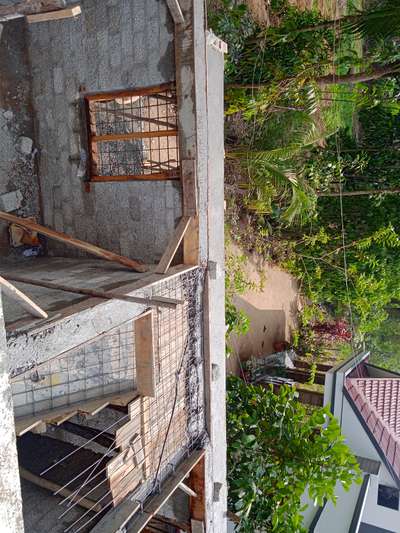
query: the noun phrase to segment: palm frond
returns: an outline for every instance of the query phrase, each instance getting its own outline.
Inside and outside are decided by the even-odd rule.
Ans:
[[[386,6],[376,10],[365,11],[354,17],[350,18],[342,23],[341,29],[362,38],[387,38],[398,37],[400,29],[400,3],[396,0],[391,0]]]

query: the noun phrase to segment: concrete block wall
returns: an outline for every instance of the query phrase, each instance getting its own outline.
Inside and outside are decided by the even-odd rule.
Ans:
[[[175,80],[173,25],[165,0],[81,0],[82,15],[73,19],[34,24],[29,25],[29,50],[32,74],[32,96],[36,128],[36,141],[39,151],[39,169],[43,206],[43,222],[55,229],[104,247],[113,251],[151,263],[157,262],[167,245],[177,220],[181,215],[181,193],[179,184],[172,182],[97,183],[89,194],[83,191],[82,161],[71,161],[70,157],[78,156],[87,146],[82,138],[83,120],[82,110],[77,103],[80,89],[84,87],[87,92],[140,87],[169,82]],[[80,256],[81,252],[50,242],[50,252],[55,255]]]

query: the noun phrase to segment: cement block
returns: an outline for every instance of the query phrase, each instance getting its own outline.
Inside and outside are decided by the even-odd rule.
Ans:
[[[30,137],[20,136],[18,142],[18,149],[20,153],[26,155],[30,155],[32,151],[33,143],[32,139],[28,138]]]
[[[8,193],[6,193],[0,196],[0,210],[7,212],[15,211],[21,207],[22,202],[23,198],[22,194],[20,190],[16,190]]]

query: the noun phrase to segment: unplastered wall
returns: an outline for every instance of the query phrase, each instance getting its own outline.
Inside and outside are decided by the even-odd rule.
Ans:
[[[133,321],[129,322],[107,333],[95,340],[84,344],[46,362],[36,366],[12,379],[12,388],[14,408],[16,416],[32,414],[87,400],[134,389],[135,385],[134,331]]]
[[[173,42],[174,29],[166,2],[158,0],[84,0],[80,2],[82,14],[75,18],[29,25],[29,52],[32,69],[32,97],[36,120],[37,138],[39,153],[39,168],[43,205],[43,220],[46,225],[115,252],[151,263],[157,262],[167,246],[177,221],[181,215],[181,186],[175,181],[150,181],[103,183],[96,184],[89,193],[84,191],[83,183],[87,158],[87,148],[84,133],[85,121],[79,103],[80,91],[94,92],[138,88],[175,81],[174,47]],[[48,244],[55,255],[76,256],[82,253],[53,242]]]

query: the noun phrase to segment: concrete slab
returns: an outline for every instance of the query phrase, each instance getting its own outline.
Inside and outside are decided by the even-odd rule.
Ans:
[[[95,259],[83,259],[39,257],[28,260],[21,260],[17,262],[5,261],[0,265],[0,274],[7,278],[7,273],[60,284],[73,287],[92,289],[107,290],[115,289],[143,278],[144,274],[139,274],[109,262]],[[49,319],[53,318],[58,312],[74,303],[85,301],[87,297],[76,294],[19,283],[13,283],[38,305],[49,314]],[[14,300],[4,297],[4,313],[6,325],[12,324],[24,319],[32,320],[32,316],[27,312]]]

